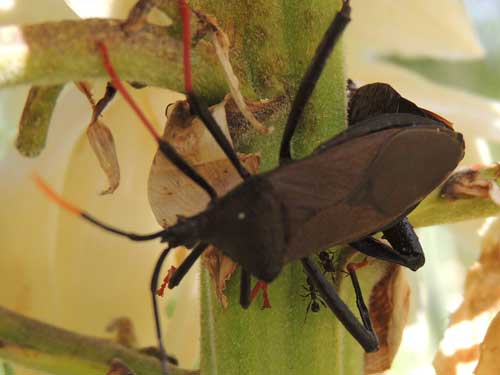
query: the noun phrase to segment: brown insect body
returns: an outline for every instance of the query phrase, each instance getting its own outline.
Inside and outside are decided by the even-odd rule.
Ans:
[[[462,136],[443,123],[420,116],[402,113],[393,113],[372,117],[353,126],[322,145],[309,157],[287,164],[267,173],[251,177],[218,200],[217,204],[191,218],[182,221],[175,226],[189,226],[197,229],[188,235],[191,241],[196,239],[213,244],[256,277],[268,282],[273,280],[286,262],[304,257],[337,244],[361,238],[384,229],[402,218],[447,177],[463,157],[464,147]]]

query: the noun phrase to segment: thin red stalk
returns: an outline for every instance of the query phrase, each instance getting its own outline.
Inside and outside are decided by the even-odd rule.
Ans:
[[[126,88],[116,72],[111,62],[109,55],[108,50],[106,46],[103,42],[98,42],[99,51],[103,60],[103,64],[105,69],[110,77],[113,85],[120,93],[138,116],[151,134],[157,142],[160,142],[160,136],[153,126],[139,107]]]

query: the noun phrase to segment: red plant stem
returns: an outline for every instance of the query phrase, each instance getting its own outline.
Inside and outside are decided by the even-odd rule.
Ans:
[[[123,83],[116,72],[111,62],[109,55],[108,50],[106,46],[103,42],[98,42],[99,51],[103,60],[103,64],[105,69],[110,77],[113,85],[120,93],[138,116],[156,141],[160,143],[160,136],[151,123],[140,108],[123,84]]]

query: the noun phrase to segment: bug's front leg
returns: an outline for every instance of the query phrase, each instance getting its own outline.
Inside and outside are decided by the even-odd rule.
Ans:
[[[246,309],[250,306],[251,300],[251,276],[249,272],[242,268],[241,270],[240,289],[240,305],[245,309]]]
[[[384,231],[383,230],[384,238],[388,240],[392,247],[386,245],[377,239],[370,237],[366,237],[360,240],[349,243],[349,245],[366,255],[404,266],[414,271],[420,268],[425,262],[425,258],[422,247],[412,226],[406,217]]]

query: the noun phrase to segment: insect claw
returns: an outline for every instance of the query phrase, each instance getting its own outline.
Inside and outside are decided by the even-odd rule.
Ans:
[[[162,297],[164,296],[164,292],[171,278],[177,269],[175,266],[171,266],[166,275],[161,285],[157,290],[156,293],[158,296]]]
[[[262,310],[264,309],[271,308],[270,299],[269,300],[268,289],[268,285],[265,281],[259,280],[256,284],[251,293],[251,301],[253,301],[257,295],[261,288],[263,292],[263,296],[264,300],[261,308]]]
[[[349,273],[353,272],[368,265],[368,259],[366,256],[363,261],[359,262],[357,262],[349,263],[346,267]]]

